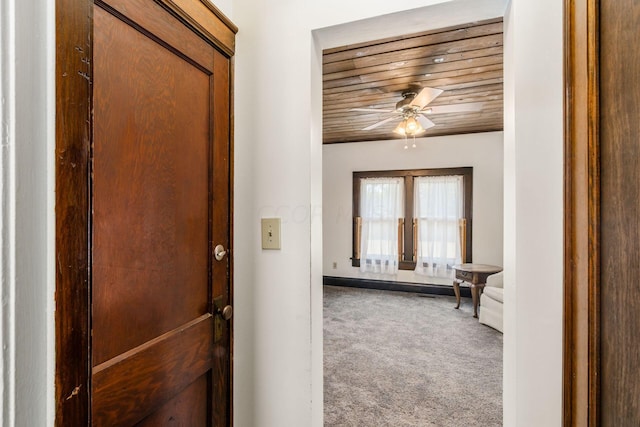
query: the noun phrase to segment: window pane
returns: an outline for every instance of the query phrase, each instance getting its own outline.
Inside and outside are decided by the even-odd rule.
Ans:
[[[414,202],[415,210],[414,215],[418,220],[418,228],[416,273],[439,277],[452,277],[453,272],[451,266],[461,262],[461,244],[460,225],[463,218],[463,205],[464,201],[463,176],[432,176],[416,178],[414,182],[415,190]]]
[[[399,259],[398,248],[398,220],[404,216],[403,203],[404,182],[403,178],[373,178],[361,180],[360,212],[362,220],[361,241],[361,271],[366,271],[380,273],[397,273]]]

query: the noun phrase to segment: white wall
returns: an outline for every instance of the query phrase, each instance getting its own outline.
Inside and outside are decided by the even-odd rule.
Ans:
[[[461,167],[473,166],[473,218],[472,253],[474,262],[501,266],[503,261],[502,245],[503,239],[502,203],[503,185],[502,173],[503,165],[502,147],[503,143],[502,132],[483,133],[416,139],[416,148],[404,149],[403,139],[383,141],[324,145],[323,150],[323,270],[324,276],[358,277],[409,282],[451,285],[451,280],[428,277],[402,270],[393,278],[359,272],[359,268],[351,266],[352,244],[352,171],[363,171]],[[337,268],[333,269],[333,262],[337,262]]]
[[[54,184],[53,161],[54,135],[54,3],[41,0],[8,0],[0,3],[1,96],[2,140],[0,161],[2,210],[1,225],[2,330],[2,424],[7,426],[20,425],[53,425],[54,326],[53,317],[54,280],[53,265]]]
[[[505,44],[505,110],[510,112],[505,117],[505,293],[504,384],[505,426],[561,426],[562,392],[563,213],[563,82],[562,3],[554,0],[513,0],[506,21]]]
[[[233,0],[208,0],[208,1],[221,11],[226,16],[231,19],[233,15]]]

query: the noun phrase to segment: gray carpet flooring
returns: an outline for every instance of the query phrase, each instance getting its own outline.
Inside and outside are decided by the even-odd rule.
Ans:
[[[455,299],[451,297],[433,297],[407,293],[324,286],[324,410],[325,426],[362,426],[367,427],[390,426],[476,426],[489,427],[502,425],[502,334],[478,322],[472,315],[471,299],[464,299],[460,310],[454,310]]]

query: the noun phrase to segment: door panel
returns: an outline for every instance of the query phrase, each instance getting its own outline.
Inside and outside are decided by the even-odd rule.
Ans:
[[[178,395],[167,403],[153,414],[136,425],[136,427],[153,427],[169,425],[170,426],[194,426],[207,424],[207,408],[205,402],[199,406],[195,406],[191,403],[195,401],[201,402],[197,397],[207,393],[208,383],[205,377],[201,377]]]
[[[92,323],[92,423],[105,426],[162,425],[182,420],[183,425],[230,425],[230,324],[215,313],[214,299],[221,308],[230,303],[229,255],[217,262],[212,256],[214,245],[230,246],[230,204],[229,59],[152,0],[113,0],[108,3],[97,2],[94,10],[93,77],[93,108]]]
[[[208,219],[209,77],[165,48],[98,7],[94,15],[95,28],[94,53],[94,169],[93,262],[93,362],[95,366],[207,312],[208,307]]]
[[[640,16],[640,3],[635,0],[602,0],[600,4],[600,103],[601,227],[600,352],[600,420],[603,426],[639,426],[640,422],[640,295],[638,288],[640,277],[640,169],[638,163],[640,148],[638,137],[640,130],[640,50],[629,47],[637,44]]]
[[[93,369],[93,424],[101,426],[130,426],[176,396],[186,387],[198,378],[206,378],[206,373],[210,370],[212,353],[212,316],[208,314],[176,330],[157,338]],[[202,393],[192,403],[195,407],[207,405],[206,393]]]

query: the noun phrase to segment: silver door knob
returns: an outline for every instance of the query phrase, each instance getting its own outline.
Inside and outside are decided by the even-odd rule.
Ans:
[[[224,307],[220,312],[221,317],[225,320],[230,320],[233,315],[233,310],[232,306],[228,305]]]
[[[223,259],[227,252],[226,251],[222,245],[217,245],[214,249],[214,256],[217,261],[221,261]]]

